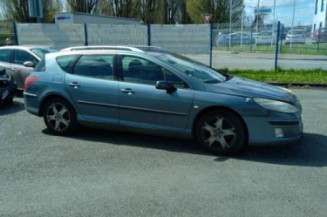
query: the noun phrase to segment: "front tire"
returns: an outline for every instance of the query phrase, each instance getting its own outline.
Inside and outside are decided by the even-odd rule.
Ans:
[[[76,113],[72,106],[65,100],[60,98],[56,98],[49,100],[45,105],[43,115],[44,121],[47,127],[53,134],[60,135],[65,135],[70,133],[74,131],[77,125],[76,117]]]
[[[211,111],[201,116],[197,122],[195,132],[196,139],[199,144],[211,152],[215,154],[233,154],[241,150],[245,145],[246,140],[246,136],[245,127],[242,121],[233,113],[229,111],[225,110],[219,111]]]

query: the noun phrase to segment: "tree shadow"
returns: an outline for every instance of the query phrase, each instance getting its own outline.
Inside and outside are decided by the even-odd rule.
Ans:
[[[327,136],[316,134],[304,133],[303,137],[298,143],[280,146],[250,147],[240,156],[237,157],[237,159],[266,163],[272,164],[287,165],[294,166],[317,167],[323,167],[327,166]]]
[[[0,105],[0,116],[7,115],[19,112],[25,109],[24,104],[24,103],[16,101],[13,101],[13,103],[5,104]]]

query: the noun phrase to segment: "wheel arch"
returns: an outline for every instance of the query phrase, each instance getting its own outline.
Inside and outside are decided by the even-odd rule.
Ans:
[[[67,100],[67,98],[57,93],[53,93],[51,94],[50,94],[43,98],[40,105],[38,113],[39,116],[43,116],[43,114],[45,107],[46,103],[50,100],[55,98],[59,98],[66,101],[68,103],[69,103],[74,110],[76,114],[76,109],[73,104],[68,101],[70,100]]]
[[[222,110],[230,112],[236,115],[241,121],[244,126],[245,132],[246,145],[247,143],[248,145],[249,137],[249,133],[248,128],[244,120],[240,114],[234,110],[228,107],[222,106],[211,106],[206,108],[205,108],[198,113],[195,118],[192,125],[192,135],[194,139],[195,137],[195,132],[196,126],[200,118],[200,117],[209,112],[217,110]]]

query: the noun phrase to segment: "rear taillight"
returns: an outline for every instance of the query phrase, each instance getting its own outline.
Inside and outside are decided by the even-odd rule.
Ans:
[[[24,84],[24,88],[25,90],[32,84],[38,80],[40,78],[37,76],[28,76],[25,80]]]

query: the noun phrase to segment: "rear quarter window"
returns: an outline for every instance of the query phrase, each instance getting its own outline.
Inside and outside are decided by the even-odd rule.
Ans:
[[[36,66],[34,70],[34,71],[39,72],[44,72],[46,69],[45,59],[43,58]]]
[[[74,63],[79,56],[75,55],[68,55],[66,56],[60,56],[56,58],[57,63],[63,71],[70,73],[72,70],[73,63]]]

